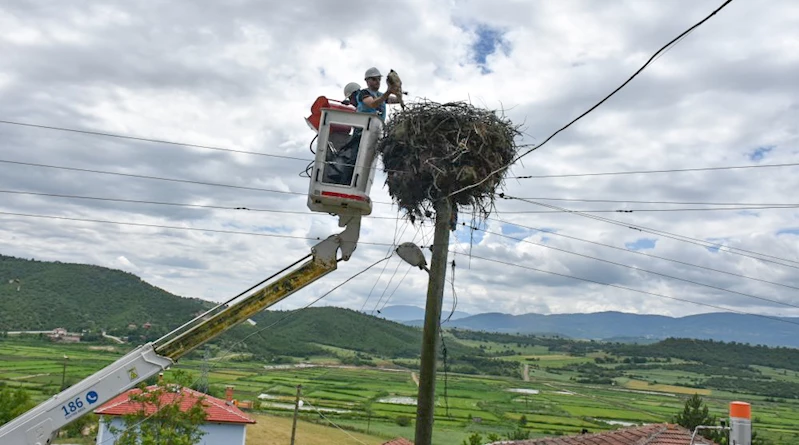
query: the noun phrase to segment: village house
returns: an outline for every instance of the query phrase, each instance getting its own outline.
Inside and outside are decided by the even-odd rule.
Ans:
[[[205,422],[200,429],[206,433],[201,440],[200,445],[244,445],[246,441],[246,426],[257,422],[245,414],[235,405],[230,387],[226,394],[227,400],[219,399],[185,387],[174,386],[175,390],[166,391],[162,393],[160,404],[175,403],[179,401],[181,410],[187,411],[202,398],[207,417]],[[137,413],[142,405],[138,402],[131,402],[129,396],[133,394],[140,394],[142,390],[132,389],[114,398],[94,411],[98,415],[106,421],[101,421],[96,440],[96,444],[107,444],[116,442],[113,434],[107,423],[119,430],[124,430],[123,416]],[[146,408],[148,414],[156,408],[151,405]],[[146,390],[156,390],[158,386],[148,386]]]

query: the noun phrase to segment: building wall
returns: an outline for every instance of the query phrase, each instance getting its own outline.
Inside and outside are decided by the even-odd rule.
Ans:
[[[201,429],[207,433],[201,439],[200,445],[245,445],[246,439],[246,424],[224,424],[210,423],[202,426]],[[116,438],[108,429],[106,422],[101,421],[96,441],[96,445],[114,445]],[[124,424],[121,418],[117,417],[112,417],[111,424],[118,429],[124,429]]]

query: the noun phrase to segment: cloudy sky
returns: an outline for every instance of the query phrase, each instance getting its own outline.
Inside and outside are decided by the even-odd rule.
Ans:
[[[196,1],[82,2],[5,0],[0,7],[0,111],[2,121],[103,132],[263,153],[258,155],[106,137],[0,123],[0,253],[20,257],[93,264],[129,271],[174,294],[222,301],[307,254],[314,239],[338,232],[335,218],[306,208],[307,179],[302,178],[313,134],[304,121],[316,96],[340,98],[345,83],[360,82],[367,67],[398,70],[410,95],[407,100],[462,101],[503,112],[526,132],[520,144],[537,144],[620,85],[660,47],[718,7],[722,0],[628,1],[438,1],[348,2]],[[452,235],[458,310],[469,312],[544,313],[618,311],[678,316],[719,310],[666,296],[750,313],[799,316],[799,231],[799,166],[620,175],[550,177],[557,175],[799,163],[799,5],[793,0],[737,0],[674,46],[609,101],[514,166],[509,176],[551,176],[507,180],[504,193],[529,200],[499,200],[496,213],[476,232],[463,227]],[[414,226],[400,219],[378,173],[373,190],[376,218],[365,218],[357,254],[335,272],[280,304],[283,309],[301,307],[387,254],[394,242],[431,243],[432,225]],[[423,305],[427,275],[394,257],[369,270],[318,303],[372,311],[388,304]],[[220,184],[237,188],[97,173],[88,170]],[[684,236],[728,246],[710,248],[673,239]],[[620,226],[562,210],[601,211],[587,214],[623,222]],[[109,222],[245,232],[239,234],[122,224]],[[668,232],[669,236],[630,229],[628,224]],[[181,205],[143,204],[119,200],[161,202]],[[448,288],[444,305],[450,309],[452,298]],[[229,210],[239,206],[263,211]]]

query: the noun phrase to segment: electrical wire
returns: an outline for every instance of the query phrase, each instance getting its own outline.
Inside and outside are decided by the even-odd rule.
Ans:
[[[668,173],[708,171],[743,169],[769,168],[792,167],[799,166],[799,163],[781,163],[779,164],[763,164],[732,166],[708,167],[677,169],[649,170],[637,171],[620,171],[612,172],[590,173],[561,174],[545,175],[510,176],[505,179],[534,179],[557,178],[586,177],[600,176],[623,175],[651,174]]]
[[[656,209],[592,209],[580,210],[580,212],[587,213],[635,213],[658,212],[680,212],[703,211],[729,211],[752,210],[779,209],[794,209],[799,208],[799,205],[781,206],[760,206],[738,207],[697,208],[678,208]],[[559,210],[537,211],[507,211],[503,210],[502,213],[511,214],[542,214],[563,213],[567,211]]]
[[[712,12],[707,16],[670,41],[653,54],[640,68],[618,87],[600,101],[546,138],[542,143],[534,146],[523,153],[517,156],[507,164],[502,166],[491,172],[484,178],[476,183],[457,190],[446,196],[449,197],[480,185],[495,175],[506,170],[511,165],[525,156],[541,147],[557,135],[585,116],[590,113],[605,102],[628,84],[636,77],[662,53],[666,51],[671,46],[682,39],[686,35],[704,23],[728,5],[733,0],[726,0],[723,4]]]
[[[143,179],[182,183],[246,190],[283,194],[307,196],[307,192],[299,192],[270,189],[255,187],[241,186],[219,183],[172,178],[145,175],[141,175],[82,168],[60,166],[36,163],[0,159],[0,163],[29,166],[41,168],[47,168],[80,172],[110,175]],[[376,204],[386,204],[390,205],[393,203],[387,202],[371,201]]]
[[[541,232],[574,240],[588,243],[629,253],[671,262],[683,265],[711,271],[737,277],[760,282],[783,287],[792,289],[799,290],[799,287],[789,285],[722,270],[669,258],[643,252],[620,247],[568,235],[552,230],[541,228],[532,227],[495,218],[487,218],[487,220],[493,221],[522,228]]]
[[[688,205],[732,206],[756,206],[795,207],[799,207],[799,203],[750,203],[710,202],[697,202],[675,201],[652,201],[630,200],[587,199],[563,198],[526,197],[522,199],[541,201],[556,201],[579,202],[602,203],[623,203],[646,204]]]
[[[69,128],[26,123],[6,120],[0,120],[0,124],[12,125],[33,128],[75,133],[97,136],[100,136],[139,141],[171,145],[206,149],[210,150],[269,157],[282,159],[302,161],[311,161],[308,159],[291,156],[226,148],[213,146],[203,145],[143,137],[122,135],[113,133],[89,130],[73,129]]]
[[[638,289],[594,280],[531,267],[509,262],[472,255],[473,258],[495,263],[519,268],[562,277],[581,281],[615,288],[634,292],[683,302],[743,315],[749,315],[790,324],[799,326],[799,322],[795,322],[787,319],[761,314],[751,313],[712,304],[699,302]]]
[[[181,230],[228,234],[245,235],[280,238],[311,240],[321,240],[321,237],[308,237],[292,235],[285,235],[265,233],[212,229],[172,226],[154,224],[127,222],[68,217],[48,215],[40,215],[0,211],[0,215],[4,215],[47,219],[62,220],[120,225],[125,225],[141,227],[160,228],[174,230]],[[391,246],[391,243],[380,243],[359,241],[359,244],[383,246]]]
[[[642,232],[649,233],[684,242],[701,246],[706,248],[711,247],[726,251],[730,253],[792,268],[799,269],[799,266],[783,263],[778,261],[799,264],[799,262],[783,258],[761,253],[702,240],[646,227],[622,222],[615,220],[588,214],[580,211],[572,210],[552,205],[524,199],[517,198],[500,193],[498,196],[504,199],[516,199],[533,204],[566,212],[631,229]],[[761,258],[752,255],[758,255],[766,258]],[[768,258],[772,258],[780,261],[769,260]]]
[[[304,309],[306,309],[316,303],[347,283],[365,272],[381,262],[386,260],[390,257],[385,257],[368,266],[350,277],[308,304],[297,310],[288,312],[285,316],[267,326],[247,335],[242,339],[232,344],[223,351],[220,355],[223,357],[229,353],[237,346],[245,343],[248,339],[257,334],[258,335],[284,321]],[[147,420],[151,418],[160,411],[160,409],[169,405],[163,405],[132,426],[127,428],[121,432],[123,434],[131,429],[136,428]],[[99,443],[101,445],[116,437],[115,435],[112,435],[107,439]],[[210,367],[209,372],[218,366],[221,362],[216,362]],[[199,378],[192,383],[192,385],[196,384],[199,380]],[[237,296],[229,301],[239,297]]]
[[[256,208],[239,206],[235,207],[229,206],[207,205],[156,201],[101,197],[37,192],[28,191],[6,190],[0,190],[0,193],[48,197],[91,200],[113,202],[156,205],[204,209],[229,210],[235,210],[272,213],[285,214],[310,215],[319,215],[322,213],[306,211],[296,211]],[[363,218],[397,220],[402,219],[399,217],[377,216],[371,215],[364,215]]]
[[[0,124],[4,124],[32,128],[75,133],[96,136],[100,136],[161,144],[198,148],[231,153],[252,155],[306,162],[313,164],[316,160],[292,156],[228,148],[159,139],[124,135],[102,131],[90,130],[84,130],[69,128],[27,123],[5,120],[0,120]],[[348,164],[335,162],[334,164],[354,167],[356,164]],[[312,147],[318,133],[310,143],[312,153],[315,153]],[[376,169],[379,167],[367,167],[371,169]],[[388,170],[394,172],[401,172],[398,170]],[[306,173],[309,169],[306,166]]]
[[[319,410],[314,406],[306,400],[303,400],[305,404],[310,406],[322,417],[329,423],[346,434],[348,436],[357,442],[363,445],[369,445],[355,437],[335,423],[327,417]]]
[[[728,289],[712,285],[674,276],[617,262],[583,254],[540,243],[495,232],[484,229],[475,228],[475,230],[479,230],[485,233],[537,246],[581,257],[614,265],[663,277],[696,285],[726,292],[750,298],[795,308],[799,309],[799,305],[787,302],[780,301]]]

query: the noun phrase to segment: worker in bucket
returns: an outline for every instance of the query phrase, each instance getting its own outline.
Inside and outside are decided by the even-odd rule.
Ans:
[[[386,110],[386,103],[400,103],[398,98],[401,92],[395,91],[389,86],[388,90],[384,93],[379,91],[382,75],[376,67],[372,67],[365,71],[365,80],[367,84],[367,88],[360,91],[358,96],[357,109],[358,112],[371,113],[377,114],[382,121],[385,122]]]
[[[357,96],[362,87],[356,82],[352,82],[347,84],[344,88],[344,94],[345,100],[341,103],[348,105],[357,106]]]

